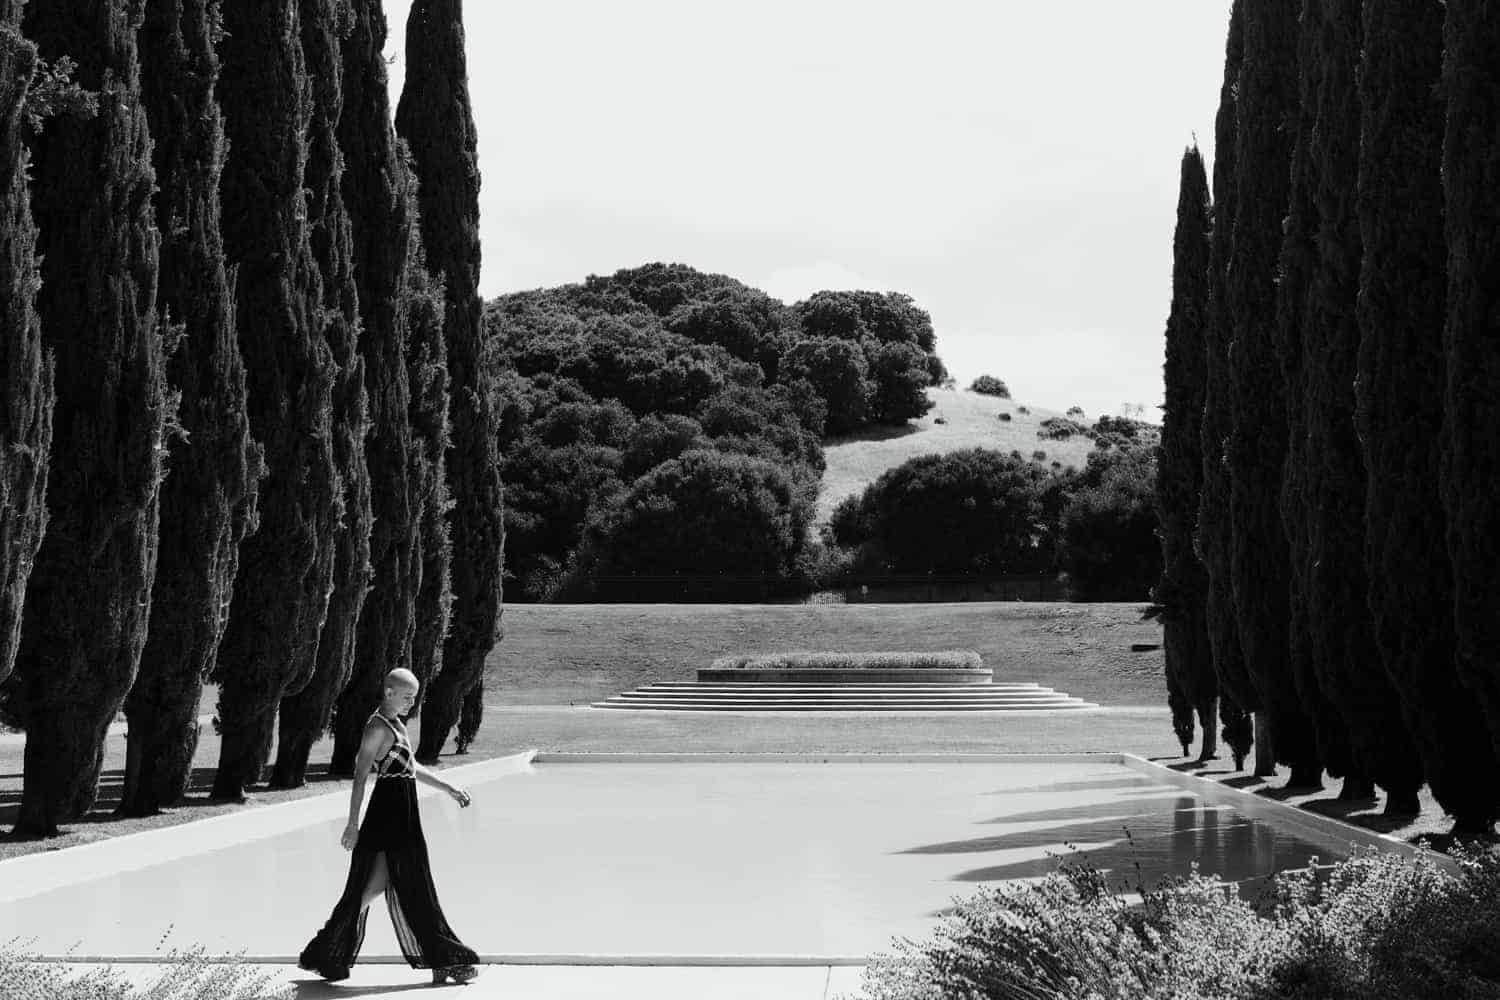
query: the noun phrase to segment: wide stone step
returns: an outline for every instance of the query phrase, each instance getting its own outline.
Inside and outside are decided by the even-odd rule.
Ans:
[[[1033,682],[974,684],[910,683],[899,682],[864,684],[817,684],[790,682],[764,682],[742,683],[678,681],[661,681],[643,685],[641,689],[663,690],[714,691],[720,690],[757,692],[766,691],[861,691],[871,690],[920,691],[926,690],[978,692],[991,691],[1051,691]]]
[[[687,701],[609,700],[593,704],[594,708],[623,710],[773,712],[824,711],[909,711],[916,712],[985,711],[1008,712],[1075,710],[1099,708],[1096,704],[1076,700],[1064,702],[1020,704],[1008,703],[994,703],[977,700],[914,703],[887,701],[853,702],[804,702],[774,703],[763,701],[718,702],[712,703]]]
[[[597,708],[672,711],[781,712],[814,711],[944,712],[953,711],[1027,711],[1098,708],[1093,704],[1032,682],[992,684],[906,684],[890,683],[851,685],[844,684],[822,685],[753,682],[748,684],[668,681],[651,683],[593,704]]]
[[[840,702],[845,701],[895,701],[917,703],[936,701],[983,701],[997,703],[1027,704],[1070,700],[1068,696],[1055,694],[1020,695],[994,694],[964,696],[951,693],[931,692],[920,694],[905,694],[892,692],[844,693],[769,693],[752,695],[736,693],[653,692],[637,690],[616,695],[611,699],[637,699],[663,701],[691,701],[708,702],[731,701],[762,701],[768,703],[780,703],[798,701]]]

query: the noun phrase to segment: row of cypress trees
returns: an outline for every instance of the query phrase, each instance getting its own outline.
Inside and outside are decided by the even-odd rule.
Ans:
[[[494,411],[480,343],[478,178],[459,0],[416,0],[411,9],[402,110],[392,116],[382,55],[387,29],[380,0],[61,0],[0,0],[0,308],[0,449],[0,715],[27,731],[19,835],[51,835],[94,805],[107,728],[122,708],[129,722],[122,813],[147,814],[180,799],[190,781],[204,681],[218,682],[222,745],[212,794],[234,800],[263,778],[275,740],[272,786],[301,785],[313,743],[332,727],[335,773],[350,773],[360,731],[387,669],[408,666],[425,681],[421,758],[437,758],[499,634],[502,531]]]
[[[1216,697],[1238,767],[1251,749],[1243,712],[1255,713],[1256,773],[1289,767],[1289,787],[1319,788],[1324,772],[1343,781],[1341,798],[1362,801],[1385,789],[1387,814],[1414,814],[1424,781],[1463,834],[1489,831],[1500,814],[1500,786],[1492,778],[1500,747],[1500,594],[1492,575],[1500,539],[1494,484],[1500,457],[1500,186],[1500,20],[1479,0],[1236,0],[1231,12],[1212,192],[1196,146],[1183,156],[1165,370],[1166,400],[1158,485],[1164,565],[1161,583],[1169,696],[1179,737],[1188,746],[1197,720],[1205,730],[1202,757],[1216,755],[1212,715]]]

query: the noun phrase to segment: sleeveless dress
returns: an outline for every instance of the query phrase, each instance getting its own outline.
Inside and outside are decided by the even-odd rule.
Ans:
[[[395,738],[392,746],[373,768],[369,801],[353,851],[346,886],[328,921],[301,953],[298,966],[331,979],[344,978],[357,956],[364,938],[367,911],[362,905],[362,896],[381,853],[385,855],[388,872],[385,900],[401,951],[411,968],[435,968],[477,964],[478,956],[458,939],[444,917],[436,893],[419,816],[412,748],[404,727],[376,712],[371,716],[389,726]]]

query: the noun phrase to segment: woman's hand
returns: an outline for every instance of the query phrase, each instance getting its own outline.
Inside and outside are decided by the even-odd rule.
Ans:
[[[471,797],[467,791],[459,787],[450,785],[447,789],[448,792],[461,807],[467,807],[471,802]]]
[[[348,850],[352,850],[357,842],[359,830],[356,824],[350,823],[346,825],[341,838],[341,843],[344,849]]]

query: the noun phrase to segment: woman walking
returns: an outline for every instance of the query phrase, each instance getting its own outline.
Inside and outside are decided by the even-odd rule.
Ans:
[[[367,722],[356,761],[348,822],[340,842],[353,852],[346,886],[327,923],[301,953],[298,966],[331,981],[346,979],[362,944],[369,905],[383,893],[402,953],[411,967],[432,969],[434,984],[467,982],[477,976],[477,954],[458,939],[445,919],[437,898],[419,815],[415,785],[418,780],[446,791],[464,808],[470,804],[469,794],[416,763],[401,717],[413,707],[419,680],[409,670],[395,669],[385,677],[383,703]],[[362,826],[359,822],[360,808],[373,771],[374,787]]]

